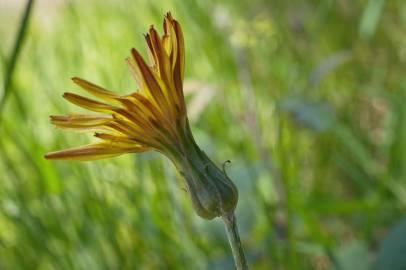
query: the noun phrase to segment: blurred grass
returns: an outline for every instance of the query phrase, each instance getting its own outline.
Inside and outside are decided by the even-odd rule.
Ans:
[[[78,91],[68,78],[79,76],[122,93],[136,90],[124,61],[131,47],[144,48],[142,35],[150,24],[161,26],[163,13],[170,10],[183,26],[187,48],[186,85],[188,104],[204,108],[193,113],[192,128],[201,147],[220,164],[230,158],[232,162],[227,171],[240,190],[240,200],[237,211],[242,237],[252,269],[370,269],[388,228],[400,220],[406,209],[406,75],[406,6],[403,0],[337,1],[230,1],[166,1],[37,1],[15,74],[12,88],[21,98],[22,105],[11,94],[2,113],[0,131],[0,269],[232,269],[233,263],[220,221],[205,222],[193,213],[180,179],[168,161],[153,153],[126,156],[88,163],[44,161],[43,154],[48,151],[88,142],[91,136],[65,133],[51,128],[47,115],[79,110],[65,103],[60,95],[66,90]],[[25,2],[0,0],[0,53],[3,63],[9,56]],[[0,81],[8,68],[2,64]]]

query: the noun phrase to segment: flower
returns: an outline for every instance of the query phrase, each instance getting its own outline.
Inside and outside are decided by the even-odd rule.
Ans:
[[[127,153],[135,153],[153,150],[160,152],[170,159],[185,179],[187,189],[191,196],[194,208],[200,216],[210,219],[234,210],[238,199],[237,189],[225,173],[218,169],[214,164],[196,144],[190,129],[183,92],[183,83],[185,59],[183,34],[179,23],[168,13],[164,19],[164,33],[161,38],[152,25],[145,37],[148,48],[149,66],[135,48],[131,50],[132,58],[127,58],[126,61],[138,87],[139,91],[123,96],[119,95],[87,81],[76,77],[72,78],[73,82],[92,95],[105,102],[101,102],[72,93],[64,93],[63,97],[72,103],[86,109],[102,114],[94,115],[72,114],[65,116],[51,116],[51,123],[60,128],[78,131],[93,131],[95,137],[99,138],[102,142],[49,153],[44,156],[48,159],[93,160],[116,156]]]

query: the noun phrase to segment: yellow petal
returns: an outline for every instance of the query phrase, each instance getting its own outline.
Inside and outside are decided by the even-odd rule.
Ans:
[[[157,73],[160,79],[157,80],[158,83],[169,105],[168,111],[172,114],[172,119],[176,119],[177,115],[175,108],[177,106],[178,102],[177,94],[173,80],[171,64],[169,57],[162,43],[163,42],[154,28],[150,28],[150,40],[157,62],[157,66],[158,70]]]
[[[63,97],[72,103],[86,109],[97,112],[112,113],[118,117],[124,118],[134,123],[139,124],[140,124],[140,122],[136,117],[126,110],[125,109],[99,102],[82,96],[66,92],[68,93],[64,93]]]
[[[139,143],[134,139],[133,139],[128,136],[120,136],[115,134],[107,133],[99,133],[97,132],[93,135],[96,137],[106,141],[109,141],[118,143],[122,143],[124,145],[128,145],[130,146]]]
[[[164,20],[164,26],[165,34],[169,36],[172,50],[171,49],[171,54],[169,54],[172,65],[172,71],[174,68],[176,63],[178,51],[178,47],[177,43],[178,43],[175,31],[173,25],[173,20],[169,13],[167,15]]]
[[[147,150],[147,148],[137,145],[133,145],[135,146],[126,148],[124,147],[118,147],[118,145],[110,142],[104,142],[102,143],[92,144],[84,146],[53,152],[46,154],[45,157],[47,159],[70,160],[79,160],[83,161],[100,159],[117,156],[126,153],[142,152]]]
[[[148,33],[145,35],[145,39],[147,44],[148,50],[147,49],[148,56],[151,66],[157,66],[158,59],[157,61],[156,55],[153,48],[150,35]]]
[[[178,53],[176,58],[176,62],[174,70],[174,75],[179,76],[174,78],[175,82],[175,84],[177,80],[180,87],[179,89],[182,89],[181,85],[183,81],[184,77],[184,63],[185,59],[184,44],[184,40],[182,32],[181,27],[178,22],[175,19],[173,24],[174,30],[176,34],[177,45],[178,49]]]
[[[138,126],[124,120],[116,119],[114,122],[107,124],[108,127],[117,132],[128,137],[137,141],[141,144],[151,146],[156,146],[159,140],[155,140],[156,134],[156,132],[148,130],[144,130]]]
[[[51,115],[50,117],[51,123],[57,126],[65,127],[69,127],[70,125],[75,126],[92,127],[97,126],[101,126],[113,120],[114,119],[110,116],[101,116],[89,115],[75,114],[72,114],[68,115]]]
[[[167,85],[169,87],[172,80],[170,77],[171,72],[170,68],[170,64],[168,55],[165,50],[162,46],[161,40],[158,34],[155,29],[151,27],[150,30],[150,42],[153,49],[154,54],[156,58],[156,62],[159,72],[160,77]]]
[[[131,99],[134,103],[139,104],[138,105],[144,113],[148,113],[149,115],[148,120],[152,123],[155,128],[158,122],[161,126],[167,127],[165,128],[168,129],[168,133],[169,132],[177,133],[175,132],[177,131],[172,128],[174,123],[169,121],[156,106],[153,105],[150,100],[144,97],[144,96],[137,93],[133,93],[130,97],[134,98],[132,99]]]
[[[81,79],[77,77],[73,77],[72,80],[83,89],[95,96],[107,101],[115,101],[115,98],[119,97],[118,95],[112,92],[94,84],[85,80]]]
[[[101,112],[105,113],[107,112],[111,112],[116,107],[103,103],[72,93],[67,92],[65,93],[64,93],[63,97],[72,103],[86,109],[97,112]]]
[[[139,70],[133,62],[134,61],[130,58],[126,58],[126,62],[131,74],[136,82],[138,88],[141,89],[143,88],[143,86],[140,72]]]
[[[168,56],[170,56],[172,52],[172,41],[169,35],[164,35],[162,39],[162,45],[165,50],[165,52],[166,52]]]
[[[185,55],[184,48],[184,40],[180,24],[175,20],[174,20],[170,14],[167,14],[166,19],[168,27],[169,33],[173,42],[173,50],[172,48],[173,55],[171,55],[172,66],[173,72],[173,79],[175,87],[176,93],[180,108],[180,112],[182,116],[186,116],[186,108],[184,100],[183,88],[184,70]]]
[[[137,50],[133,49],[131,50],[132,54],[137,65],[140,71],[144,85],[150,93],[155,101],[159,107],[164,112],[168,113],[169,106],[164,94],[162,91],[161,87],[153,73],[147,65],[144,60],[138,52]]]
[[[71,115],[65,116],[50,116],[52,124],[61,129],[70,130],[78,132],[102,132],[112,130],[105,125],[108,123],[114,120],[111,117],[109,118],[91,116],[87,116],[81,115],[79,117]]]

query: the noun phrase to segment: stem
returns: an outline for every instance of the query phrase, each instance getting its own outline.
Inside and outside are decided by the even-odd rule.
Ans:
[[[26,32],[27,28],[34,1],[35,0],[28,0],[21,20],[16,38],[12,52],[7,66],[6,67],[4,81],[4,89],[3,96],[0,101],[0,113],[3,108],[6,100],[10,92],[11,84],[15,68],[20,51],[23,45]]]
[[[237,225],[236,220],[236,218],[233,212],[229,213],[227,213],[221,216],[225,225],[227,236],[230,244],[234,259],[236,268],[238,270],[247,270],[249,269],[247,264],[242,246],[240,239]]]

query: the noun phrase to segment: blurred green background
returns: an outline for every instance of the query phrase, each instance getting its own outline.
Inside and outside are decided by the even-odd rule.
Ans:
[[[68,90],[83,94],[68,78],[79,76],[123,94],[136,90],[124,61],[133,46],[146,53],[143,35],[152,23],[161,31],[163,16],[168,10],[182,24],[186,43],[186,69],[185,88],[192,129],[199,144],[218,165],[229,159],[233,162],[225,169],[240,191],[237,214],[242,240],[252,269],[283,269],[406,270],[406,58],[406,2],[402,0],[328,0],[324,1],[244,0],[192,0],[46,1],[35,1],[8,91],[0,117],[0,269],[233,269],[233,262],[222,224],[218,219],[208,222],[196,216],[181,181],[171,163],[156,153],[130,155],[94,162],[46,161],[43,153],[90,142],[91,134],[73,134],[55,129],[48,122],[48,115],[81,111],[63,100],[61,94]],[[0,96],[4,94],[5,78],[10,75],[10,64],[26,1],[0,0]]]

